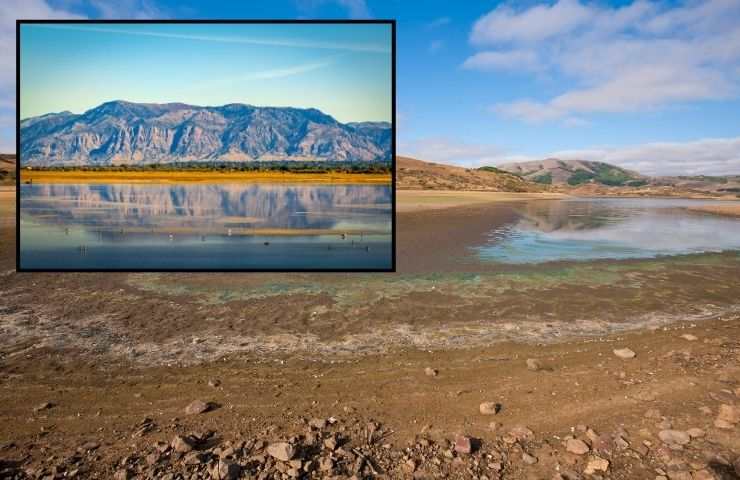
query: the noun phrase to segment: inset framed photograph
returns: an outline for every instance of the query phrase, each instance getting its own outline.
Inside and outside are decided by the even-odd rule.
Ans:
[[[18,170],[17,175],[17,271],[395,271],[395,22],[387,21],[17,21]]]

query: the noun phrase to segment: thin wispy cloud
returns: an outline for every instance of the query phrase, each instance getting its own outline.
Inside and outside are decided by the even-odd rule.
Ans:
[[[254,80],[261,80],[285,78],[308,73],[332,66],[343,55],[335,55],[330,57],[322,59],[312,62],[247,73],[243,75],[233,76],[204,83],[200,83],[196,86],[184,90],[190,92],[212,90],[212,89]]]
[[[132,30],[90,26],[80,27],[72,25],[30,25],[34,28],[46,28],[128,35],[198,41],[202,41],[237,44],[243,44],[297,48],[340,50],[376,53],[389,53],[389,49],[384,46],[371,44],[318,42],[309,40],[295,39],[261,38],[238,36],[219,36],[167,33],[159,32]]]
[[[323,61],[298,65],[290,67],[267,70],[259,72],[256,72],[243,78],[247,79],[272,79],[292,76],[310,72],[316,70],[327,67],[335,63],[334,58]]]

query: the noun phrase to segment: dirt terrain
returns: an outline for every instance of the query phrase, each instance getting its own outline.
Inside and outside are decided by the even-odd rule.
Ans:
[[[211,274],[15,274],[13,192],[0,193],[0,478],[267,478],[688,479],[735,479],[740,474],[740,257],[733,252],[652,260],[485,268],[469,260],[467,246],[483,240],[492,226],[516,217],[516,196],[462,201],[460,195],[400,194],[398,220],[398,273],[365,275]]]
[[[16,159],[15,155],[4,154],[0,154],[0,185],[15,185],[15,181],[16,169],[15,163]]]

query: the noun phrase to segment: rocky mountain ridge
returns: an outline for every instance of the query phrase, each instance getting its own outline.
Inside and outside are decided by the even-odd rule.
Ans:
[[[243,104],[230,104],[216,107],[187,105],[182,103],[150,104],[111,100],[81,114],[64,111],[25,119],[21,123],[21,157],[24,166],[134,165],[195,161],[306,161],[321,160],[344,161],[391,161],[392,128],[388,122],[341,123],[319,110],[284,107],[259,107]]]

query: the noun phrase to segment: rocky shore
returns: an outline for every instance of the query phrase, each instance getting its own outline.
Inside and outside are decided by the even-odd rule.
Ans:
[[[484,480],[530,478],[559,479],[631,479],[680,480],[736,479],[740,473],[740,348],[737,319],[727,319],[701,326],[668,328],[655,333],[614,338],[599,345],[581,343],[516,350],[500,348],[494,364],[479,361],[495,352],[457,352],[446,357],[401,353],[354,364],[322,364],[309,366],[286,359],[274,365],[196,367],[197,389],[191,377],[169,379],[181,393],[173,398],[157,372],[139,370],[117,378],[124,388],[111,391],[93,386],[96,374],[87,369],[59,384],[12,364],[4,367],[0,478],[20,479],[106,478],[125,479],[284,479],[459,478]],[[261,377],[276,381],[278,371],[281,384],[258,386]],[[107,403],[88,400],[101,395],[113,396]],[[37,395],[47,395],[43,402],[26,403]]]

